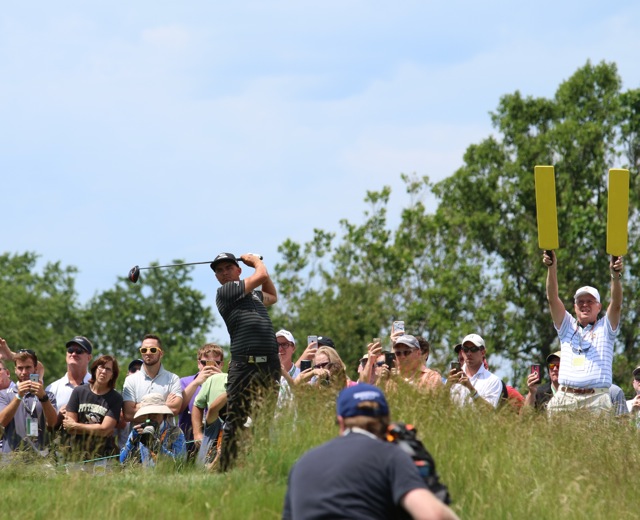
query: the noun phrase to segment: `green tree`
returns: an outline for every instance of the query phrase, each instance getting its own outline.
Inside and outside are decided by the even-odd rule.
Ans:
[[[433,186],[428,179],[403,175],[409,200],[394,231],[386,222],[390,188],[367,193],[365,219],[360,226],[342,220],[343,237],[315,229],[313,239],[303,245],[287,240],[279,248],[285,260],[274,269],[279,291],[286,304],[274,310],[274,321],[301,336],[319,331],[333,336],[348,361],[357,359],[372,336],[387,333],[392,319],[405,319],[409,332],[426,336],[435,347],[433,355],[440,364],[452,357],[451,346],[472,330],[486,337],[490,354],[496,353],[512,366],[515,379],[522,375],[529,361],[547,356],[557,338],[548,311],[544,287],[546,273],[537,244],[533,171],[536,164],[553,164],[556,169],[559,232],[561,244],[558,254],[561,295],[570,310],[574,288],[587,284],[597,285],[606,296],[609,284],[606,246],[607,171],[613,167],[629,167],[632,173],[630,206],[629,249],[634,251],[639,235],[636,181],[640,150],[640,90],[623,92],[615,64],[587,64],[560,85],[553,99],[524,97],[518,92],[503,96],[491,117],[498,134],[468,147],[462,168]],[[638,259],[626,258],[625,311],[619,344],[621,355],[615,364],[619,382],[628,379],[628,368],[638,356],[636,344],[640,317],[637,312]],[[428,215],[422,200],[430,190],[440,199],[436,212]]]
[[[31,252],[20,254],[3,253],[0,257],[0,334],[6,339],[13,352],[23,348],[33,349],[46,367],[45,381],[49,382],[61,376],[66,370],[64,344],[72,337],[81,333],[80,322],[80,310],[75,289],[75,267],[62,267],[59,262],[45,264],[41,270],[37,269],[38,254]]]
[[[137,284],[133,284],[125,277],[120,278],[114,287],[96,295],[88,303],[83,314],[83,329],[94,342],[97,351],[114,355],[123,363],[139,356],[138,350],[143,336],[148,333],[157,334],[162,340],[166,354],[163,362],[167,368],[179,374],[195,372],[194,355],[198,348],[206,342],[206,334],[215,323],[211,308],[204,304],[204,294],[190,286],[192,266],[158,269],[146,271]]]

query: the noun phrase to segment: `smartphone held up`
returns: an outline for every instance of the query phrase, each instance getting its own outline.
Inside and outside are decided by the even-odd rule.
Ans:
[[[537,378],[535,384],[540,384],[541,382],[541,365],[539,364],[532,364],[530,368],[530,374],[536,374]]]

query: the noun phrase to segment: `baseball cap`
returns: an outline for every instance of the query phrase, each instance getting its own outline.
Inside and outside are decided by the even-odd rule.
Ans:
[[[323,336],[318,336],[318,346],[327,346],[331,347],[335,349],[335,346],[333,341],[331,338]]]
[[[580,295],[584,294],[588,294],[594,297],[597,302],[600,303],[600,296],[598,290],[593,287],[589,286],[583,286],[577,290],[574,296],[574,300],[576,300]]]
[[[395,341],[395,345],[402,344],[411,347],[411,348],[420,349],[420,345],[416,338],[414,336],[410,335],[402,335]]]
[[[214,260],[210,265],[211,269],[215,271],[216,266],[220,263],[226,261],[234,263],[235,265],[239,267],[239,264],[234,254],[229,253],[221,253],[216,256]]]
[[[278,330],[275,334],[276,337],[281,337],[285,338],[288,342],[295,344],[295,340],[294,337],[291,332],[288,331],[284,329]]]
[[[346,418],[360,416],[381,417],[389,415],[389,408],[383,392],[377,387],[369,384],[361,383],[342,390],[338,396],[336,404],[337,411],[337,415]]]
[[[551,362],[551,358],[556,357],[559,359],[561,359],[561,351],[556,351],[556,352],[549,354],[546,359],[546,362],[549,363]]]
[[[476,334],[470,334],[466,336],[465,336],[462,342],[462,346],[464,343],[469,342],[473,344],[478,347],[485,348],[486,348],[484,340],[480,335]]]
[[[454,351],[457,355],[459,353],[462,348],[462,344],[461,343],[454,345]]]
[[[128,366],[128,371],[132,371],[135,368],[139,369],[142,365],[143,364],[143,360],[141,359],[135,359],[131,361]]]
[[[91,354],[93,348],[91,343],[86,337],[82,336],[76,336],[67,342],[65,346],[68,348],[73,345],[78,345],[88,353]]]
[[[632,375],[635,376],[638,374],[640,374],[640,366],[636,367],[633,371]]]

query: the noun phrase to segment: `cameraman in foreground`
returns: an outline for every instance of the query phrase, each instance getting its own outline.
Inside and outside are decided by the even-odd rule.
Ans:
[[[140,462],[145,466],[155,466],[158,457],[170,458],[176,461],[185,459],[186,453],[186,446],[184,434],[179,427],[171,423],[173,413],[166,403],[162,395],[158,393],[151,393],[142,397],[140,408],[136,411],[131,432],[120,454],[120,463],[131,461]]]
[[[407,517],[417,519],[457,519],[455,513],[428,490],[411,457],[396,445],[385,441],[390,419],[388,404],[380,388],[367,384],[360,384],[343,389],[337,400],[337,420],[340,430],[340,436],[308,452],[300,458],[290,471],[282,519],[345,518],[382,519]]]

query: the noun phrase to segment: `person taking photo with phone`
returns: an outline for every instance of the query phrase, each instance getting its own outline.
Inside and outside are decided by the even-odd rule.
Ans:
[[[34,351],[29,349],[21,349],[13,357],[18,384],[0,391],[0,424],[5,430],[4,439],[1,450],[5,453],[25,449],[45,456],[48,443],[48,429],[55,427],[58,418],[56,409],[55,396],[50,392],[46,392],[42,381],[36,370],[38,363],[37,357]]]

